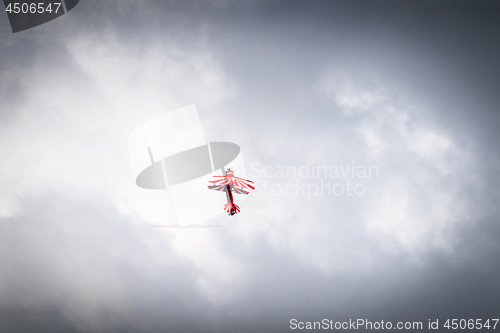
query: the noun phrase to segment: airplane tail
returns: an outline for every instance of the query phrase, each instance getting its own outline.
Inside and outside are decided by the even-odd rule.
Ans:
[[[240,209],[236,204],[232,203],[226,203],[224,206],[224,210],[229,213],[230,216],[232,216],[240,212]]]

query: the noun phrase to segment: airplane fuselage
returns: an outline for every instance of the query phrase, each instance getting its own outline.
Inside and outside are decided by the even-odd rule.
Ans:
[[[231,208],[229,214],[229,215],[233,216],[232,215],[236,214],[236,210],[234,206],[233,197],[231,187],[231,185],[227,184],[226,187],[226,194],[228,202],[231,206]]]

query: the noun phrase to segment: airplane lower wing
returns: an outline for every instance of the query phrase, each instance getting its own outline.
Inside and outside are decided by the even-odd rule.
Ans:
[[[242,188],[233,187],[232,190],[235,193],[240,194],[247,195],[250,193]]]
[[[207,189],[213,190],[225,192],[226,190],[226,186],[222,185],[222,186],[215,185],[206,186],[209,188]]]

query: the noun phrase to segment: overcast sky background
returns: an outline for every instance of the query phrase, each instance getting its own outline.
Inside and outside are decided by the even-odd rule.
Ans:
[[[46,24],[12,35],[6,14],[0,16],[0,328],[1,332],[288,332],[290,318],[300,321],[366,319],[373,321],[422,321],[425,328],[428,320],[498,318],[500,307],[499,189],[500,69],[500,2],[494,1],[150,1],[81,1],[69,14]],[[246,198],[237,217],[220,216],[228,227],[212,229],[156,229],[149,224],[177,223],[167,192],[142,190],[134,184],[126,143],[130,132],[141,123],[161,113],[195,103],[208,140],[239,143],[245,158],[248,176],[260,185],[319,184],[321,179],[264,177],[263,167],[273,174],[279,166],[378,166],[378,177],[322,179],[331,185],[348,181],[365,185],[365,195],[275,195],[261,191]]]

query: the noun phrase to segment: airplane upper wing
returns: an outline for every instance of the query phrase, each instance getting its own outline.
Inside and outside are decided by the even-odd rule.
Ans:
[[[254,182],[249,180],[244,179],[237,177],[214,176],[213,175],[214,179],[216,177],[220,179],[215,179],[211,181],[209,181],[210,185],[208,186],[222,186],[229,185],[240,188],[241,190],[246,189],[255,189]]]
[[[248,180],[237,177],[235,177],[234,181],[235,185],[242,188],[247,188],[254,189],[256,188],[252,185],[253,183],[253,181]]]
[[[215,185],[220,186],[227,185],[229,183],[229,179],[228,181],[227,177],[223,177],[220,179],[216,179],[208,182]],[[213,177],[218,177],[216,176],[215,176]]]

